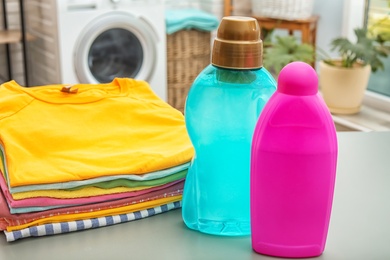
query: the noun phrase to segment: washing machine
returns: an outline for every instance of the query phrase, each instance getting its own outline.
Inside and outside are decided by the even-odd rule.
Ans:
[[[158,96],[164,100],[167,100],[166,37],[164,2],[160,0],[56,0],[60,72],[62,83],[68,84],[85,83],[105,83],[110,82],[116,77],[123,77],[139,79],[147,81]]]

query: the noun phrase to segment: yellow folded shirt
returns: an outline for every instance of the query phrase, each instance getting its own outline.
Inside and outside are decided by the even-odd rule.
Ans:
[[[67,214],[55,216],[44,218],[25,224],[18,225],[14,226],[8,226],[6,231],[13,231],[22,229],[33,226],[51,223],[66,222],[70,221],[83,220],[107,216],[129,213],[146,209],[154,207],[181,200],[182,195],[175,196],[143,202],[121,207],[92,212],[85,213],[71,214]]]
[[[176,166],[191,160],[194,152],[185,127],[184,116],[158,97],[146,82],[132,79],[116,79],[112,82],[105,84],[81,84],[71,87],[78,92],[62,92],[63,85],[54,85],[24,88],[12,81],[0,85],[0,143],[4,149],[4,154],[10,188],[24,185],[45,184],[72,181],[77,181],[104,176],[110,176],[120,174],[143,174]]]

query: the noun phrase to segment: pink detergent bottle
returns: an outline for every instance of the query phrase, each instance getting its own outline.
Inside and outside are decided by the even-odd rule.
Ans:
[[[251,161],[250,198],[252,247],[256,252],[267,255],[296,258],[303,257],[312,257],[321,255],[324,250],[327,236],[333,198],[337,159],[337,140],[335,127],[330,113],[318,91],[318,80],[315,70],[307,64],[302,62],[293,62],[283,68],[279,75],[277,90],[269,100],[260,116],[256,126],[252,142]]]

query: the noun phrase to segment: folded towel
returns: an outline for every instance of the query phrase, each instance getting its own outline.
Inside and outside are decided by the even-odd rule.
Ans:
[[[205,31],[211,31],[217,28],[219,24],[217,17],[209,13],[196,9],[167,9],[165,13],[166,17],[166,30],[167,34],[172,34],[178,31],[185,29],[195,29]]]

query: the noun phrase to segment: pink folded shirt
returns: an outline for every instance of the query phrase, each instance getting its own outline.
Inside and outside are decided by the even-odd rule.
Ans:
[[[80,198],[62,199],[47,197],[42,197],[30,198],[19,200],[14,200],[11,195],[9,191],[8,187],[4,179],[0,175],[0,186],[7,201],[9,206],[13,208],[32,207],[60,206],[69,205],[69,206],[76,205],[80,205],[94,203],[102,202],[111,200],[115,200],[128,197],[132,197],[137,196],[148,193],[153,191],[160,190],[175,184],[183,181],[183,179],[175,181],[162,185],[154,187],[136,191],[127,192],[95,196]]]

